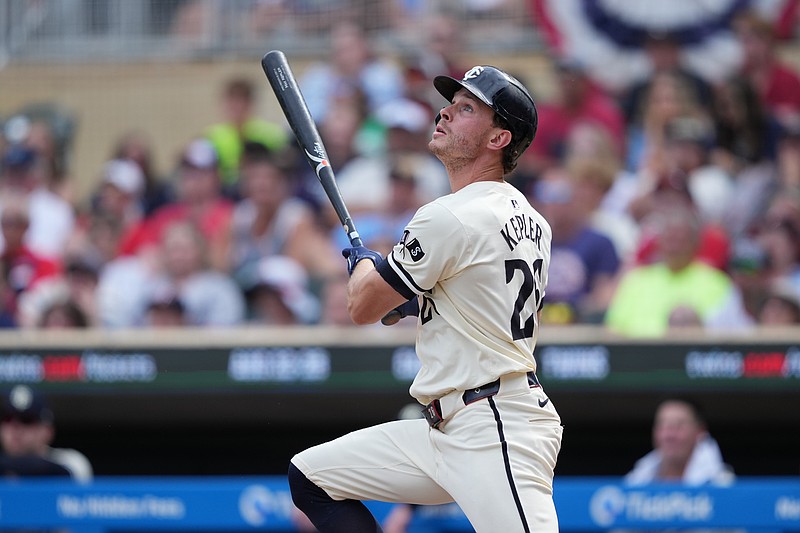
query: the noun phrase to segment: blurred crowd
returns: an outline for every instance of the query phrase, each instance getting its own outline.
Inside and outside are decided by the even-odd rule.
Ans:
[[[735,330],[762,325],[800,325],[800,75],[780,58],[772,24],[752,13],[741,13],[732,27],[745,55],[741,67],[721,83],[710,83],[682,67],[679,43],[669,34],[651,34],[645,46],[653,73],[617,94],[592,81],[581,63],[553,58],[555,97],[538,101],[540,130],[509,181],[522,190],[553,226],[552,260],[542,320],[544,324],[599,323],[622,335],[662,335],[672,328],[695,327]],[[234,78],[220,88],[220,120],[186,141],[169,172],[161,174],[153,166],[155,147],[146,132],[132,128],[113,145],[87,202],[74,200],[67,154],[51,121],[23,114],[5,121],[0,162],[0,328],[104,328],[319,324],[350,325],[345,306],[346,268],[339,251],[349,243],[315,176],[284,124],[269,123],[255,113],[255,80]],[[426,18],[425,40],[416,56],[380,57],[361,26],[344,21],[333,28],[328,53],[297,79],[319,128],[343,195],[366,245],[385,254],[401,237],[404,226],[419,206],[450,191],[443,166],[426,150],[437,111],[444,103],[432,88],[431,78],[442,73],[459,78],[475,61],[464,53],[457,21],[443,14]],[[512,74],[531,85],[531,73],[519,71]]]

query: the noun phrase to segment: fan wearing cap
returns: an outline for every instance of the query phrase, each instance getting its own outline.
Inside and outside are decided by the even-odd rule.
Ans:
[[[320,306],[318,300],[310,291],[308,275],[303,267],[291,258],[283,256],[270,256],[261,259],[255,269],[254,277],[245,289],[250,306],[252,323],[264,325],[294,325],[315,323],[319,316]]]
[[[16,316],[21,298],[44,282],[57,276],[61,268],[60,263],[43,256],[30,248],[26,239],[29,233],[31,221],[28,197],[8,192],[0,201],[0,236],[4,242],[0,250],[0,262],[5,285],[8,289],[5,307]]]
[[[177,170],[176,201],[161,207],[124,235],[120,246],[122,255],[132,255],[148,249],[152,250],[158,243],[167,227],[177,221],[189,221],[196,225],[209,243],[212,265],[222,271],[228,266],[224,250],[224,238],[229,228],[234,204],[223,196],[218,168],[218,158],[216,150],[208,139],[193,139],[187,144],[179,159]]]
[[[422,206],[408,223],[401,238],[386,258],[363,246],[344,249],[349,274],[348,311],[355,324],[391,323],[390,315],[418,314],[416,351],[421,367],[409,389],[426,418],[401,420],[366,428],[298,453],[290,461],[289,480],[294,502],[322,533],[381,531],[375,520],[360,499],[417,504],[457,503],[478,533],[515,531],[558,532],[558,521],[552,497],[552,482],[562,434],[560,416],[538,381],[533,354],[539,330],[539,312],[547,283],[552,230],[519,190],[505,180],[533,139],[537,128],[537,111],[531,95],[519,81],[493,66],[475,66],[459,80],[445,76],[435,77],[434,86],[448,103],[440,110],[428,148],[446,167],[452,192]]]
[[[2,418],[0,422],[0,442],[3,452],[0,456],[0,474],[15,477],[40,476],[70,476],[78,482],[89,482],[93,477],[93,469],[88,459],[81,453],[73,449],[55,448],[50,446],[55,434],[54,419],[53,414],[42,394],[26,385],[16,385],[4,393],[2,400]]]
[[[75,214],[73,206],[67,201],[49,189],[45,182],[43,164],[42,160],[34,150],[20,144],[12,144],[0,155],[0,197],[4,198],[12,194],[25,197],[29,213],[29,226],[24,243],[35,253],[53,260],[58,260],[64,252],[75,225]],[[0,236],[0,249],[3,240]]]
[[[107,161],[103,168],[101,184],[97,193],[97,207],[99,211],[117,217],[126,226],[141,219],[143,215],[140,201],[145,189],[145,179],[140,167],[132,161],[120,159]]]

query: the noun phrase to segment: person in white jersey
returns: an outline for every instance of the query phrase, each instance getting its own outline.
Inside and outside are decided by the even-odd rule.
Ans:
[[[380,526],[361,500],[429,504],[457,503],[477,533],[516,532],[558,533],[558,520],[552,496],[552,483],[562,435],[561,418],[536,378],[533,353],[538,332],[538,314],[546,288],[552,234],[548,223],[504,177],[515,168],[517,159],[533,140],[537,126],[537,111],[532,97],[518,80],[493,66],[475,66],[461,80],[439,75],[433,85],[450,103],[439,112],[429,148],[445,165],[453,192],[420,208],[387,258],[363,246],[344,249],[349,273],[348,310],[355,324],[370,324],[393,315],[418,314],[417,354],[422,365],[409,390],[422,406],[426,418],[394,421],[363,429],[298,453],[292,458],[288,476],[293,500],[321,533],[381,532]]]

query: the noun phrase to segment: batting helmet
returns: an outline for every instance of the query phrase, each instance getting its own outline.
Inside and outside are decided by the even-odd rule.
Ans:
[[[494,66],[476,66],[466,72],[461,81],[448,76],[437,76],[434,80],[434,85],[438,92],[448,100],[452,101],[454,94],[462,88],[470,92],[491,108],[504,120],[512,134],[512,140],[510,146],[512,164],[528,148],[534,138],[538,124],[538,114],[533,99],[525,87],[515,78]]]

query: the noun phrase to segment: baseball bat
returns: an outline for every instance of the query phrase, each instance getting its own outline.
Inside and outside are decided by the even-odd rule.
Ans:
[[[353,248],[363,244],[339,190],[333,170],[327,157],[326,150],[307,105],[283,52],[278,50],[274,50],[265,54],[261,61],[262,67],[286,118],[308,163],[315,172],[341,223]]]

